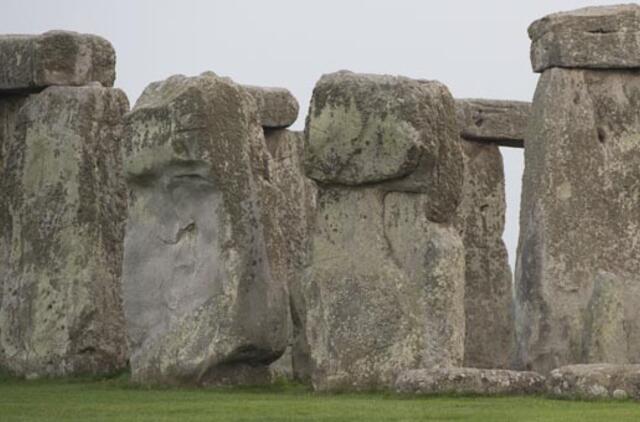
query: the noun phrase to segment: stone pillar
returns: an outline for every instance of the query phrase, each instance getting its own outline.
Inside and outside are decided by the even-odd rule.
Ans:
[[[115,54],[109,42],[96,36],[56,31],[38,36],[0,36],[0,55],[2,62],[0,81],[0,274],[0,368],[16,375],[28,377],[107,373],[125,368],[127,356],[120,292],[121,261],[126,200],[119,147],[123,116],[129,107],[124,92],[110,87],[115,76]]]
[[[466,324],[464,366],[483,368],[510,368],[513,364],[515,349],[515,328],[512,277],[505,245],[502,238],[505,221],[505,194],[503,161],[498,145],[521,148],[531,104],[523,102],[473,99],[455,100],[464,162],[464,179],[462,199],[456,213],[455,223],[461,233],[465,249],[465,310]]]
[[[519,361],[522,366],[540,371],[547,371],[566,364],[608,361],[612,363],[639,362],[640,357],[640,244],[637,239],[640,222],[640,64],[640,5],[587,8],[550,15],[533,23],[529,29],[532,45],[531,54],[534,71],[542,72],[534,97],[531,120],[527,130],[520,224],[520,236],[516,269],[516,308]]]
[[[454,102],[446,87],[437,82],[413,80],[401,77],[356,74],[344,71],[323,76],[315,87],[305,130],[305,173],[317,182],[318,190],[308,263],[297,292],[299,319],[297,325],[299,335],[294,345],[301,367],[318,390],[391,388],[398,373],[407,369],[438,366],[456,366],[462,364],[464,339],[464,252],[462,242],[451,222],[461,195],[463,166],[456,125]]]
[[[270,381],[269,365],[283,354],[289,337],[287,297],[289,234],[279,215],[284,202],[278,174],[267,148],[260,120],[262,113],[250,91],[228,79],[208,72],[196,77],[174,76],[148,86],[127,118],[123,150],[129,193],[129,203],[123,275],[124,305],[131,350],[131,368],[133,381],[145,383],[188,384],[254,384]]]

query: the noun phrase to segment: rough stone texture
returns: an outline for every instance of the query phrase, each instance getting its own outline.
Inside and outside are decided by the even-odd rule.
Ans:
[[[640,362],[640,259],[640,243],[636,240],[640,221],[640,144],[640,71],[602,71],[553,68],[542,73],[535,95],[530,123],[527,130],[520,224],[520,237],[516,268],[516,315],[520,363],[525,367],[544,372],[569,363],[590,363],[604,358],[613,363]]]
[[[465,168],[462,201],[456,213],[455,225],[460,230],[465,250],[465,309],[466,325],[464,366],[484,368],[510,368],[515,356],[515,325],[513,309],[513,295],[511,270],[509,266],[507,252],[502,238],[505,221],[505,195],[503,161],[498,147],[494,145],[461,140]]]
[[[197,77],[175,76],[148,86],[127,118],[127,135],[124,143],[125,167],[129,188],[129,215],[126,234],[123,282],[125,311],[131,350],[132,380],[143,383],[198,384],[255,383],[269,381],[269,364],[281,356],[286,347],[288,334],[286,273],[278,258],[289,247],[284,241],[287,237],[275,211],[281,203],[277,186],[271,182],[269,157],[254,98],[243,87],[209,72]]]
[[[316,390],[371,389],[390,387],[399,371],[412,368],[459,365],[462,361],[464,337],[464,260],[462,242],[453,228],[428,221],[424,212],[426,199],[423,195],[389,192],[368,188],[324,188],[319,190],[316,226],[312,236],[311,261],[300,284],[305,305],[302,322],[304,341],[310,354],[308,366]]]
[[[40,35],[0,35],[0,88],[0,92],[35,91],[54,85],[66,85],[74,86],[85,85],[91,82],[98,82],[105,86],[112,87],[115,79],[115,51],[108,41],[98,36],[65,31],[50,31]]]
[[[290,309],[291,317],[298,321],[301,313],[295,306],[302,306],[299,294],[299,284],[306,261],[309,244],[309,234],[315,210],[316,187],[314,183],[303,174],[303,133],[280,129],[275,130],[265,130],[266,145],[271,158],[269,170],[270,178],[277,187],[280,194],[278,203],[274,207],[279,227],[286,228],[286,237],[283,241],[284,248],[275,249],[272,264],[279,269],[280,277],[285,280],[290,292]],[[293,368],[294,362],[300,359],[293,356],[294,344],[300,337],[298,329],[291,325],[292,330],[289,334],[289,343],[283,356],[271,365],[272,372],[278,377],[308,379],[308,375],[302,375],[306,372],[300,366],[300,362],[295,363],[299,368],[295,376]]]
[[[128,109],[128,101],[122,91],[96,85],[85,87],[50,87],[41,92],[19,100],[23,105],[15,117],[15,133],[3,141],[5,156],[0,192],[0,310],[0,367],[14,374],[28,377],[107,373],[125,367],[127,356],[120,293],[120,281],[126,198],[119,147],[122,117]],[[11,100],[3,99],[0,108],[5,109]]]
[[[463,165],[456,124],[454,103],[446,87],[436,82],[416,81],[401,77],[355,74],[344,71],[322,77],[315,88],[305,131],[305,172],[319,182],[307,264],[301,282],[293,291],[293,324],[297,329],[293,350],[294,369],[298,379],[310,379],[316,390],[362,390],[391,388],[398,372],[414,368],[458,365],[462,363],[464,342],[464,249],[457,231],[450,223],[461,194]]]
[[[538,73],[552,67],[610,69],[633,69],[640,68],[640,5],[634,4],[625,5],[590,7],[564,12],[552,14],[532,23],[528,29],[531,40],[531,58],[533,70]]]
[[[299,105],[297,101],[290,91],[284,88],[279,88],[248,86],[244,86],[254,98],[257,104],[260,121],[262,126],[269,129],[280,128],[285,128],[293,124],[297,120],[299,109]]]
[[[411,370],[403,372],[396,381],[395,387],[397,392],[402,393],[425,394],[460,394],[497,395],[520,394],[539,394],[545,390],[545,377],[535,372],[522,372],[509,370],[485,369],[463,367],[461,368],[440,368]]]
[[[588,364],[580,364],[561,367],[552,371],[547,379],[547,389],[549,394],[560,397],[592,399],[623,399],[627,398],[640,399],[640,365]]]
[[[314,89],[306,129],[305,165],[307,176],[324,183],[351,185],[388,181],[384,188],[389,190],[427,193],[431,199],[429,206],[430,218],[436,221],[447,221],[458,205],[462,179],[462,163],[453,100],[446,87],[440,83],[385,75],[357,74],[345,71],[322,76]]]
[[[475,99],[456,99],[456,113],[461,137],[467,140],[489,143],[497,145],[524,148],[524,136],[531,107],[529,102],[499,100]]]

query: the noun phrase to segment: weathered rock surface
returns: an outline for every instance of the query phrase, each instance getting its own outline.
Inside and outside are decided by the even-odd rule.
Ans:
[[[457,197],[439,209],[457,207],[461,180],[455,181],[459,189],[452,195],[454,181],[432,184],[430,189],[407,193],[404,186],[391,186],[388,177],[402,168],[403,180],[410,179],[425,186],[421,178],[430,179],[424,168],[462,170],[462,158],[455,128],[455,112],[450,94],[442,85],[401,78],[341,73],[322,77],[315,90],[306,130],[305,161],[307,173],[319,181],[308,263],[293,301],[300,315],[293,318],[299,334],[294,343],[294,367],[299,378],[309,377],[317,390],[362,390],[392,387],[397,373],[412,368],[460,365],[463,357],[464,331],[464,249],[456,229],[451,224],[433,222],[433,205],[444,197]],[[430,148],[412,164],[405,166],[426,144]],[[418,130],[408,122],[419,114],[423,110]]]
[[[466,325],[464,366],[484,368],[510,368],[515,356],[515,325],[513,307],[512,277],[505,245],[502,238],[505,221],[505,195],[503,161],[499,148],[495,145],[461,140],[465,167],[462,200],[456,213],[455,224],[461,233],[465,251],[465,309]]]
[[[454,229],[431,222],[424,216],[425,199],[421,195],[389,192],[368,188],[327,188],[319,190],[315,231],[312,235],[311,261],[302,281],[302,294],[305,305],[302,323],[310,361],[312,383],[317,390],[389,388],[399,370],[439,365],[452,366],[462,363],[464,337],[464,260],[462,243]]]
[[[306,130],[305,164],[307,176],[320,182],[352,186],[368,183],[389,182],[383,187],[388,190],[426,193],[431,199],[429,206],[430,218],[436,221],[447,221],[458,204],[462,179],[462,160],[457,138],[457,130],[453,100],[445,86],[435,81],[425,81],[385,75],[357,74],[345,71],[322,76],[314,89]]]
[[[287,344],[288,334],[286,273],[275,257],[289,247],[275,211],[280,203],[278,189],[270,180],[270,161],[254,98],[243,87],[209,72],[197,77],[175,76],[148,86],[127,118],[127,135],[124,142],[125,168],[130,190],[123,279],[125,313],[131,349],[132,379],[145,383],[188,383],[193,384],[256,383],[270,380],[269,364],[281,356]]]
[[[535,95],[530,123],[527,130],[520,224],[520,236],[516,269],[516,313],[520,362],[525,367],[544,372],[566,364],[598,362],[605,359],[618,364],[640,361],[640,309],[637,305],[640,298],[640,244],[636,241],[640,220],[640,142],[640,71],[602,71],[552,68],[542,73]]]
[[[495,145],[524,148],[524,136],[531,107],[530,102],[478,99],[456,99],[456,106],[457,119],[461,137],[467,140],[495,144]]]
[[[254,98],[257,104],[261,125],[265,128],[273,129],[278,128],[285,128],[293,124],[297,120],[299,109],[299,104],[295,98],[288,89],[282,88],[262,87],[245,85],[245,87]]]
[[[561,367],[552,371],[547,379],[547,389],[549,394],[560,397],[595,399],[604,399],[608,398],[621,399],[629,398],[640,399],[640,365],[588,364],[580,364]]]
[[[640,69],[640,5],[634,4],[625,5],[590,7],[549,15],[532,23],[529,29],[529,36],[532,40],[531,49],[531,60],[534,72],[540,72],[552,67],[608,69]]]
[[[115,51],[110,43],[99,36],[66,31],[51,31],[38,35],[0,35],[0,62],[2,66],[0,73],[0,92],[37,91],[52,85],[80,86],[93,82],[98,82],[107,87],[113,86],[115,78]]]
[[[4,168],[0,185],[0,356],[0,368],[17,375],[30,377],[106,373],[124,368],[127,354],[120,294],[120,279],[126,200],[119,147],[123,115],[128,109],[128,101],[122,91],[96,85],[84,87],[53,87],[21,99],[2,99]],[[14,123],[12,136],[4,136]]]
[[[523,372],[508,370],[460,367],[458,368],[441,368],[409,370],[400,374],[395,384],[396,391],[400,393],[425,394],[463,394],[496,395],[523,394],[538,394],[545,391],[545,377],[535,372]]]
[[[277,219],[277,226],[283,229],[282,248],[270,248],[272,267],[278,271],[280,280],[285,280],[290,293],[290,307],[291,317],[299,321],[300,311],[296,308],[302,304],[299,295],[299,285],[306,262],[309,247],[310,229],[314,215],[316,191],[315,184],[303,174],[303,133],[282,129],[265,130],[266,145],[271,159],[269,169],[270,180],[278,189],[278,203],[272,207]],[[289,335],[289,343],[283,356],[271,365],[272,372],[278,377],[308,379],[308,373],[301,367],[300,356],[294,356],[293,343],[299,341],[300,335],[297,328],[292,325]],[[298,369],[294,377],[294,362]]]

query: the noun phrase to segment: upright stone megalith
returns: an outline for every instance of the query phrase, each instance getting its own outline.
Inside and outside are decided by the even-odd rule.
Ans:
[[[456,213],[455,223],[461,232],[465,250],[465,310],[466,324],[464,365],[468,367],[491,368],[511,368],[515,354],[515,328],[512,277],[505,245],[502,237],[504,229],[506,209],[503,160],[498,145],[522,147],[530,105],[524,102],[471,99],[455,100],[464,162],[464,178],[462,199]]]
[[[126,202],[119,148],[122,117],[128,109],[128,100],[121,90],[93,85],[84,87],[50,87],[25,99],[15,117],[15,132],[3,141],[5,154],[1,193],[0,236],[0,366],[17,375],[34,376],[72,375],[82,373],[105,373],[124,368],[127,356],[120,293],[122,246]]]
[[[462,157],[459,144],[453,100],[446,87],[437,82],[413,80],[401,77],[357,74],[343,71],[323,76],[315,86],[305,132],[305,166],[307,175],[318,183],[318,193],[307,266],[295,297],[300,315],[294,351],[300,362],[296,367],[307,371],[315,388],[321,390],[390,388],[400,371],[413,368],[458,365],[462,363],[464,334],[464,252],[461,240],[450,221],[460,200],[462,181]]]
[[[547,371],[566,364],[600,362],[623,363],[640,362],[640,245],[637,240],[640,221],[640,84],[640,48],[630,41],[638,40],[637,28],[640,24],[640,5],[583,9],[549,16],[533,23],[530,28],[534,68],[543,70],[534,98],[531,120],[527,130],[520,224],[520,236],[516,269],[516,310],[519,359],[522,366],[540,371]]]
[[[195,384],[260,383],[269,380],[269,365],[283,353],[289,338],[286,280],[274,259],[286,246],[282,244],[286,238],[277,219],[278,189],[271,179],[270,161],[255,100],[243,86],[209,72],[196,77],[175,76],[148,86],[127,118],[124,144],[125,172],[129,188],[129,210],[125,243],[123,284],[125,313],[131,350],[130,361],[133,381],[145,383]]]
[[[128,100],[121,90],[110,88],[115,78],[115,53],[109,42],[97,36],[61,31],[53,31],[40,35],[0,35],[0,260],[0,370],[27,377],[102,374],[120,370],[126,366],[127,354],[120,286],[126,201],[120,149],[123,116],[128,110]]]

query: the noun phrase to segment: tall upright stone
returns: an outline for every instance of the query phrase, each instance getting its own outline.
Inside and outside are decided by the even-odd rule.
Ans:
[[[531,120],[527,130],[520,224],[521,229],[516,268],[516,310],[519,359],[522,366],[544,372],[566,364],[599,362],[624,363],[640,361],[640,245],[637,241],[637,229],[640,224],[640,100],[640,49],[632,41],[637,39],[640,5],[584,9],[549,16],[533,23],[530,28],[534,68],[543,70],[534,98]],[[553,54],[541,55],[541,45]]]
[[[4,98],[0,100],[4,124],[2,148],[4,156],[0,194],[0,336],[0,367],[16,375],[29,376],[50,376],[106,373],[124,368],[127,357],[120,293],[121,260],[126,200],[119,149],[123,115],[128,109],[128,100],[122,91],[95,85],[81,87],[51,87],[25,98]]]
[[[462,363],[464,335],[464,253],[461,240],[450,221],[460,200],[462,180],[462,161],[455,118],[454,102],[446,87],[438,83],[391,76],[357,74],[344,71],[323,76],[315,86],[305,132],[305,173],[318,183],[318,191],[307,266],[294,298],[299,317],[293,355],[298,357],[295,371],[305,371],[317,390],[390,388],[400,371],[413,368],[458,365]]]
[[[272,182],[270,157],[266,145],[256,102],[245,88],[210,72],[196,77],[175,76],[148,86],[127,118],[123,150],[129,193],[129,204],[123,275],[124,306],[130,344],[132,377],[136,382],[201,385],[268,382],[269,364],[281,356],[289,339],[286,270],[280,261],[288,247],[286,233],[278,218],[279,188]]]
[[[505,245],[502,238],[505,221],[505,193],[503,160],[498,145],[504,145],[522,147],[530,104],[522,102],[470,99],[455,100],[464,162],[464,178],[462,199],[456,213],[455,223],[461,232],[465,250],[465,338],[464,365],[468,367],[489,368],[510,368],[515,356],[515,328],[512,277]]]

